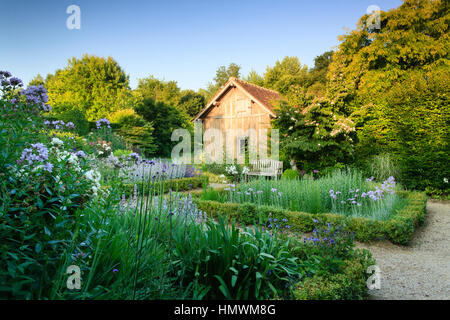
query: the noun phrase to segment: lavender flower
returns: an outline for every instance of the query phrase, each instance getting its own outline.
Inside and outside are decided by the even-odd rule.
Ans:
[[[110,128],[110,122],[109,120],[105,118],[102,118],[97,121],[96,120],[96,125],[97,129],[101,129],[102,127],[103,126],[107,126],[105,127]]]
[[[31,148],[25,148],[22,152],[22,154],[19,161],[21,163],[24,161],[28,161],[29,165],[36,161],[41,162],[48,160],[48,150],[45,146],[45,145],[41,143],[31,144]]]
[[[22,90],[21,93],[25,98],[27,103],[39,106],[44,112],[48,112],[51,111],[51,107],[45,103],[49,102],[48,101],[48,99],[47,90],[41,85],[37,86],[30,86],[26,89]]]

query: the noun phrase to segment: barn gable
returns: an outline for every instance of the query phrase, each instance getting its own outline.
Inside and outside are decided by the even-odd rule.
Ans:
[[[204,109],[194,118],[194,121],[204,118],[211,110],[214,107],[219,105],[222,98],[229,93],[232,89],[236,88],[248,97],[251,102],[256,104],[260,107],[272,117],[276,117],[274,110],[274,104],[278,101],[283,99],[278,92],[258,86],[236,78],[231,77],[227,82],[216,94],[208,103]]]

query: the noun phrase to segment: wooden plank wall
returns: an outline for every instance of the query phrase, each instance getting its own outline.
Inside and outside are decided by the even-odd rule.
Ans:
[[[241,89],[235,87],[230,89],[217,101],[218,105],[213,107],[203,119],[203,129],[215,128],[221,131],[223,135],[223,141],[225,141],[225,133],[232,129],[234,136],[235,145],[233,149],[233,157],[237,158],[237,136],[248,136],[248,129],[254,129],[257,135],[260,135],[260,129],[270,129],[270,116],[267,111],[250,99]],[[258,136],[256,137],[255,145],[260,145],[260,147],[265,147],[261,142]]]

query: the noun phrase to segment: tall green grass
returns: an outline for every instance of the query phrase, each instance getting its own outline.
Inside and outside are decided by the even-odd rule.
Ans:
[[[336,170],[316,180],[311,179],[279,180],[269,180],[261,178],[245,183],[230,186],[222,196],[215,196],[209,191],[208,198],[216,198],[223,202],[225,201],[241,203],[249,202],[261,205],[269,205],[290,210],[314,213],[334,213],[352,216],[364,217],[381,220],[386,220],[394,213],[405,205],[405,200],[395,194],[384,192],[382,197],[377,200],[373,200],[366,196],[361,198],[363,194],[382,186],[382,181],[368,181],[361,171],[354,169],[346,169],[344,170]],[[335,200],[331,195],[331,191],[339,193]]]
[[[73,235],[72,246],[63,257],[50,298],[75,299],[267,299],[275,297],[292,297],[292,288],[302,279],[303,273],[296,259],[288,250],[289,242],[263,231],[263,226],[243,230],[223,217],[218,222],[207,218],[203,212],[198,211],[191,199],[169,191],[165,196],[164,183],[150,180],[133,197],[119,203],[120,191],[114,190],[77,214],[78,225]],[[66,287],[65,271],[69,265],[78,265],[82,271],[82,290],[69,291]]]

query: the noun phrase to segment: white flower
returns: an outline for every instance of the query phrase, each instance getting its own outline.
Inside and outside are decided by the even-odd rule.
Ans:
[[[443,178],[444,183],[448,183],[449,182],[448,178]]]
[[[63,141],[58,138],[54,137],[51,142],[51,145],[58,147],[63,145]]]
[[[242,172],[242,174],[246,174],[249,173],[250,169],[248,167],[244,166]]]

